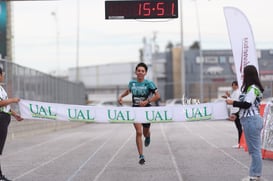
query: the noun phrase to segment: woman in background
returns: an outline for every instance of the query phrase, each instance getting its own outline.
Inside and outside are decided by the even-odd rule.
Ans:
[[[233,107],[232,105],[228,105],[231,106],[227,108],[229,108],[229,112],[230,116],[229,119],[234,122],[237,129],[238,135],[238,140],[236,145],[232,146],[234,148],[239,148],[240,146],[240,141],[242,133],[242,126],[240,122],[239,113],[239,108],[237,107]],[[232,90],[231,94],[228,92],[227,91],[225,96],[222,97],[226,98],[231,99],[235,101],[239,101],[240,91],[238,86],[238,82],[237,81],[233,81],[232,84]]]
[[[249,170],[249,176],[242,181],[260,181],[262,173],[262,165],[261,142],[261,132],[263,125],[263,121],[260,115],[259,110],[259,106],[262,99],[264,89],[260,81],[258,73],[256,67],[252,65],[249,65],[244,68],[243,83],[241,90],[241,94],[238,101],[230,99],[226,100],[227,104],[232,105],[240,108],[239,115],[244,132],[248,148],[249,153],[251,156],[251,164]]]

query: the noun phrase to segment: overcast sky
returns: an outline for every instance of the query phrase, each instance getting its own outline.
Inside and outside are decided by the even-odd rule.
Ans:
[[[181,15],[178,19],[160,20],[155,21],[145,20],[105,20],[104,4],[105,0],[58,0],[60,1],[30,2],[32,1],[18,2],[12,2],[13,12],[13,25],[14,61],[19,64],[25,66],[47,73],[56,70],[64,70],[76,66],[77,28],[77,1],[80,6],[79,37],[79,66],[85,66],[117,62],[130,62],[139,60],[139,49],[143,47],[142,37],[149,39],[153,38],[153,33],[157,32],[157,38],[156,40],[162,52],[169,41],[175,44],[181,44]],[[183,42],[184,46],[190,46],[193,42],[198,40],[198,33],[196,11],[198,8],[201,37],[201,41],[203,49],[231,49],[223,11],[223,7],[228,6],[232,6],[241,10],[247,17],[252,27],[257,49],[269,49],[273,48],[273,0],[197,0],[196,2],[192,0],[182,0],[182,6]],[[59,52],[57,46],[59,41]]]

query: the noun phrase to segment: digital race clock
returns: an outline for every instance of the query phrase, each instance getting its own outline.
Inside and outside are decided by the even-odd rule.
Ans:
[[[131,0],[123,1],[117,0],[119,1],[105,1],[105,19],[145,19],[166,18],[178,18],[178,0]]]

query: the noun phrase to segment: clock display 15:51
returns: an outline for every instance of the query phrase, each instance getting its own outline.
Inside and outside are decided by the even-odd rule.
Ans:
[[[106,0],[105,3],[105,19],[151,19],[174,18],[178,18],[178,0]]]
[[[153,16],[158,16],[158,17],[162,16],[162,17],[166,15],[169,16],[175,16],[175,3],[167,4],[163,1],[164,2],[143,2],[138,4],[138,16],[142,16],[146,17]]]

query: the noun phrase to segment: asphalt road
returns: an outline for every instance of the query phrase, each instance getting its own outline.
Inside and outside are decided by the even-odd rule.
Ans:
[[[2,165],[2,169],[7,177],[13,180],[24,181],[239,181],[244,177],[248,175],[248,170],[250,163],[250,156],[242,149],[236,149],[232,148],[237,139],[237,133],[234,123],[226,120],[221,120],[217,121],[207,121],[152,124],[151,130],[152,134],[150,147],[144,148],[144,153],[146,160],[145,165],[138,165],[138,155],[135,143],[135,131],[132,124],[86,124],[79,126],[42,134],[25,136],[7,140],[6,146],[1,161]],[[273,181],[273,160],[265,159],[263,162],[263,177],[269,181]]]

